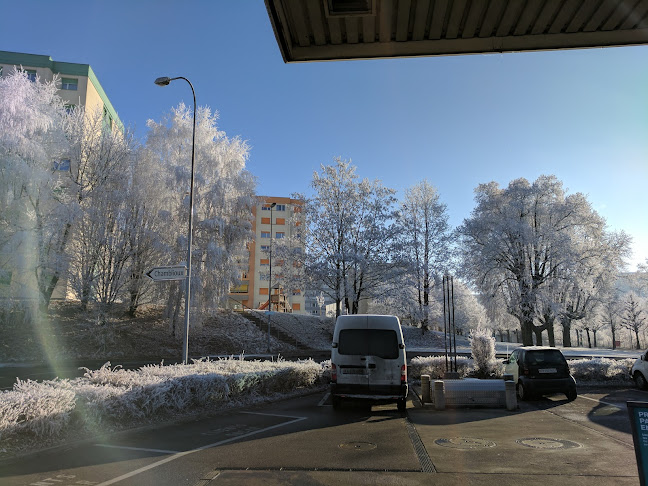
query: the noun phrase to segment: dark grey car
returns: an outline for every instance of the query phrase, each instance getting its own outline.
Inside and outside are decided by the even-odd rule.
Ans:
[[[574,400],[577,396],[576,382],[570,374],[568,363],[559,349],[548,347],[522,347],[514,350],[509,359],[504,361],[505,367],[505,373],[513,375],[519,400],[526,400],[536,396],[557,393],[564,393],[569,401]]]

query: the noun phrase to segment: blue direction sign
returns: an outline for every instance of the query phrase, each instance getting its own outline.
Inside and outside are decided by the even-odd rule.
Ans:
[[[155,267],[145,274],[154,281],[163,281],[182,280],[187,278],[187,267],[183,265],[177,265],[175,266]]]

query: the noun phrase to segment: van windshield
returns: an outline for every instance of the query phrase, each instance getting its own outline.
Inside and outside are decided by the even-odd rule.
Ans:
[[[352,355],[375,356],[386,359],[396,359],[399,355],[399,350],[397,336],[395,330],[367,329],[346,329],[339,332],[339,353],[343,355]]]

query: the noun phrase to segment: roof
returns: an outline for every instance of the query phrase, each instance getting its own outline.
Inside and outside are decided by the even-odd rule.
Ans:
[[[264,0],[284,62],[294,62],[449,55],[641,45],[648,43],[648,0],[304,0]]]

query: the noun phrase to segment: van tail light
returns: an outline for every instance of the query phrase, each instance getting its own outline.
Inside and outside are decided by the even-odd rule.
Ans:
[[[406,365],[402,365],[401,368],[401,383],[406,383],[407,381],[407,369]]]
[[[336,381],[337,383],[337,368],[335,364],[331,364],[331,381],[335,383]]]

